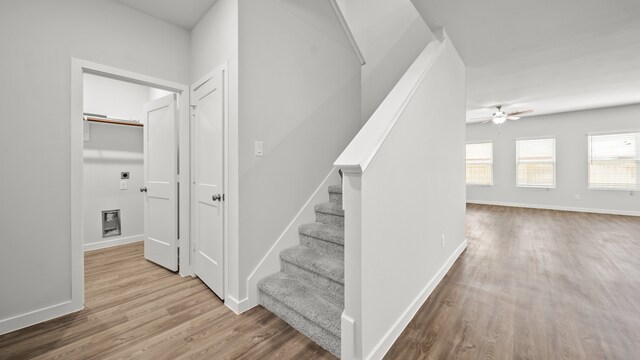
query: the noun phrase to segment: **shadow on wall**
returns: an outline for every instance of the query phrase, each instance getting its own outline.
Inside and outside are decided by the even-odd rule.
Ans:
[[[363,101],[362,108],[362,115],[363,121],[367,121],[377,108],[391,91],[398,81],[405,73],[418,56],[432,39],[426,42],[424,37],[417,38],[413,35],[422,31],[425,25],[423,19],[418,16],[402,35],[398,38],[396,42],[377,63],[368,62],[364,67],[362,85],[362,97]]]
[[[246,297],[246,282],[248,277],[327,174],[336,158],[360,128],[360,107],[361,65],[330,2],[313,0],[248,0],[239,3],[241,15],[240,32],[239,96],[241,105],[239,123],[239,183],[240,195],[239,212],[240,290],[238,295],[241,300]],[[255,157],[253,151],[255,141],[264,141],[264,157]]]
[[[283,9],[297,18],[308,27],[317,31],[317,33],[330,39],[338,39],[345,36],[343,26],[335,26],[335,24],[330,24],[334,26],[328,26],[326,19],[322,16],[318,16],[319,12],[315,10],[311,10],[309,5],[313,0],[281,0]],[[333,42],[333,45],[343,48],[345,52],[352,52],[353,50],[352,45],[347,41],[342,42]]]
[[[246,262],[242,267],[250,270],[241,278],[245,278],[250,274],[269,248],[275,241],[300,208],[312,194],[315,189],[300,183],[298,172],[302,169],[308,177],[322,180],[334,161],[359,130],[358,111],[327,117],[331,110],[348,108],[354,93],[360,90],[360,76],[355,76],[347,80],[314,110],[285,133],[273,147],[265,147],[264,157],[255,162],[240,175],[240,186],[244,195],[253,194],[262,200],[245,209],[244,215],[258,226],[242,227],[242,239],[254,239],[253,243],[241,242],[241,251],[247,255]],[[269,178],[270,190],[265,192],[264,182],[255,182],[256,178],[264,179],[266,174]],[[274,204],[278,204],[278,216],[264,216],[272,212]],[[309,167],[310,163],[323,165]]]

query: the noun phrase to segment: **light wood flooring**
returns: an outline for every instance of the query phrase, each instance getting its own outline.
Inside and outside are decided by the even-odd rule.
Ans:
[[[474,205],[469,205],[467,212],[468,247],[387,354],[387,359],[640,359],[640,218]],[[83,311],[0,336],[0,359],[336,359],[261,306],[239,316],[235,315],[197,279],[183,278],[144,260],[141,243],[86,253],[86,306]]]
[[[142,242],[85,253],[85,310],[2,336],[0,336],[0,359],[154,359],[336,359],[333,356],[262,307],[257,307],[237,317],[230,309],[196,278],[182,277],[143,259]]]
[[[467,205],[468,247],[405,330],[388,353],[385,359],[618,359],[623,360],[640,359],[640,217],[617,216],[477,205]]]

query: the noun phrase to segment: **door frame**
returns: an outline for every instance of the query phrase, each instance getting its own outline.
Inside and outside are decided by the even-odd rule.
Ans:
[[[189,104],[190,110],[195,98],[195,91],[207,81],[217,75],[222,75],[223,107],[223,181],[222,192],[226,198],[222,202],[223,212],[223,293],[218,295],[226,302],[229,286],[229,246],[228,242],[229,218],[229,201],[227,200],[229,196],[229,149],[229,118],[228,73],[228,61],[223,63],[190,85],[190,102]],[[195,141],[191,141],[190,146],[190,186],[191,214],[196,214],[195,183],[191,180],[195,178],[195,168],[194,164],[195,156]],[[195,235],[191,239],[190,247],[192,254],[191,275],[195,277]],[[195,127],[192,123],[192,118],[190,115],[190,137],[195,140]],[[191,233],[195,234],[195,216],[190,216],[190,225]]]
[[[178,137],[179,151],[178,159],[179,163],[179,198],[187,200],[179,202],[179,248],[181,249],[179,257],[179,275],[186,276],[193,274],[190,258],[191,251],[190,228],[191,206],[190,201],[191,197],[190,190],[191,177],[190,162],[190,91],[189,86],[182,84],[122,69],[75,58],[71,58],[71,67],[70,157],[70,190],[71,246],[70,250],[71,268],[71,306],[75,311],[84,308],[84,261],[83,210],[83,122],[82,124],[84,95],[83,74],[90,74],[141,85],[148,86],[173,92],[180,95],[178,100],[179,112]]]

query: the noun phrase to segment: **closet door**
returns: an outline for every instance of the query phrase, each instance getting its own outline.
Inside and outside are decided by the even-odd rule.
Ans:
[[[141,190],[145,195],[145,223],[144,254],[145,258],[172,271],[178,271],[178,238],[177,168],[177,129],[178,121],[177,94],[172,94],[145,104],[146,119],[144,127],[144,163],[145,185]]]
[[[195,216],[194,220],[195,234],[195,274],[215,293],[221,298],[224,298],[223,252],[224,248],[223,237],[224,196],[223,191],[223,121],[224,117],[222,78],[223,73],[219,72],[212,78],[195,88],[192,94],[192,103],[194,107],[193,127],[194,157],[194,194]]]

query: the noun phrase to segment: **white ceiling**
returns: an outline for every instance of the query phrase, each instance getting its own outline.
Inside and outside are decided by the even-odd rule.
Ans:
[[[467,73],[467,119],[490,115],[495,105],[504,104],[507,112],[533,108],[536,115],[627,104],[640,102],[640,0],[547,0],[525,1],[503,0],[471,1],[467,0],[411,0],[432,29],[444,26],[468,68]]]
[[[217,0],[114,0],[116,1],[160,19],[191,31],[195,26]]]
[[[545,114],[635,103],[640,103],[640,0],[538,0],[534,1],[494,0],[477,1],[461,0],[411,0],[432,29],[444,26],[467,66],[467,119],[491,115],[495,105],[503,104],[506,111],[534,109],[533,116]],[[114,0],[188,30],[192,29],[207,11],[212,7],[216,0]]]

